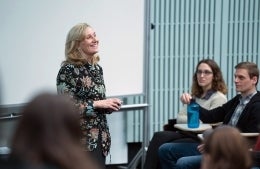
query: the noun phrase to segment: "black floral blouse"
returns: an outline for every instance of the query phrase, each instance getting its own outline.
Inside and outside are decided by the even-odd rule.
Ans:
[[[106,114],[111,113],[105,109],[95,109],[93,106],[93,101],[97,100],[101,100],[106,98],[105,93],[105,86],[103,76],[103,71],[101,66],[97,65],[92,65],[88,63],[82,66],[78,66],[70,64],[65,65],[61,67],[57,76],[57,90],[59,94],[69,94],[74,99],[76,104],[80,109],[80,123],[82,135],[81,141],[87,151],[93,151],[97,146],[98,139],[101,139],[103,153],[106,157],[109,152],[111,144],[111,139],[107,122]]]

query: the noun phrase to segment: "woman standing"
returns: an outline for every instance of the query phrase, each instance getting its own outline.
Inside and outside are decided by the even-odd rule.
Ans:
[[[92,157],[105,167],[105,158],[108,154],[110,149],[111,141],[106,115],[119,110],[121,105],[121,100],[117,98],[106,98],[106,93],[103,75],[103,68],[98,64],[99,58],[97,54],[99,49],[99,41],[93,28],[89,25],[85,23],[80,23],[72,27],[67,36],[65,47],[65,61],[62,62],[62,65],[57,76],[57,89],[59,94],[68,94],[74,99],[75,103],[79,109],[79,111],[81,118],[80,123],[82,136],[81,141],[86,151],[90,151]]]

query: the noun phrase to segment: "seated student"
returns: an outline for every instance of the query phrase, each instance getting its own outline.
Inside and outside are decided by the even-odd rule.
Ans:
[[[250,154],[248,150],[248,146],[245,138],[241,135],[239,130],[233,127],[226,125],[222,125],[224,126],[220,126],[213,130],[213,131],[205,140],[203,156],[202,165],[201,169],[250,169],[251,167],[252,162]]]
[[[195,98],[196,102],[206,109],[212,109],[222,105],[222,104],[226,103],[227,99],[225,95],[227,92],[227,88],[223,79],[221,71],[219,67],[215,61],[211,59],[203,59],[197,64],[195,72],[193,76],[193,81],[192,85],[191,94],[185,93],[181,96],[181,101],[188,99]],[[187,141],[198,142],[198,141],[185,135],[171,131],[162,131],[154,133],[154,134],[152,139],[149,144],[144,166],[144,169],[155,169],[159,167],[158,149],[161,144],[169,142],[176,140],[183,141],[183,139]],[[185,104],[184,107],[179,113],[177,119],[177,123],[187,123],[187,107]]]
[[[237,127],[241,132],[250,133],[258,132],[258,126],[260,123],[260,92],[255,89],[257,85],[259,77],[259,70],[256,64],[251,62],[241,62],[235,66],[235,81],[236,91],[240,93],[222,106],[211,110],[207,110],[200,106],[200,119],[205,123],[213,123],[221,121],[225,124],[232,126]],[[201,157],[200,146],[198,150],[195,143],[178,143],[166,143],[159,147],[159,156],[161,164],[163,169],[176,168],[182,169],[183,168],[196,169],[200,168]]]
[[[83,151],[82,145],[80,142],[80,135],[79,116],[78,109],[75,108],[70,98],[60,95],[50,94],[46,92],[35,97],[27,104],[22,112],[22,115],[18,122],[17,127],[13,136],[12,140],[10,157],[5,164],[1,164],[0,168],[3,169],[66,169],[97,169],[99,168],[87,154],[87,153]]]

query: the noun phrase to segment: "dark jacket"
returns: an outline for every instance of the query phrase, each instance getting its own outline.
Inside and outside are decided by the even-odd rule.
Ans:
[[[259,132],[260,118],[260,92],[258,91],[251,99],[250,101],[245,107],[237,123],[236,127],[242,132],[248,132],[250,133],[255,132]],[[211,110],[207,110],[201,107],[200,108],[200,119],[201,119],[203,123],[210,123],[223,122],[223,124],[228,124],[236,108],[239,103],[239,98],[242,96],[239,94],[226,103],[221,106]]]
[[[80,123],[82,135],[81,141],[87,151],[92,151],[96,149],[100,140],[101,144],[104,156],[108,155],[110,150],[111,142],[111,138],[107,121],[106,114],[112,113],[107,109],[98,109],[94,108],[94,101],[106,99],[105,91],[106,92],[103,75],[103,68],[99,65],[93,65],[86,63],[85,65],[79,66],[71,64],[68,64],[61,67],[57,76],[57,90],[59,94],[68,94],[75,99],[75,104],[79,107],[81,111],[79,113],[81,118]],[[80,108],[84,104],[84,109]]]

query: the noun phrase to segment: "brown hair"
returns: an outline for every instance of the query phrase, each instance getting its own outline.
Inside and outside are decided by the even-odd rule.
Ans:
[[[240,62],[242,63],[238,63],[235,67],[235,69],[246,69],[248,72],[250,78],[252,78],[256,76],[257,78],[256,86],[258,84],[259,76],[259,70],[257,64],[256,64],[252,62]]]
[[[215,61],[211,59],[203,59],[197,64],[196,69],[196,70],[193,76],[192,91],[191,90],[192,96],[200,97],[203,93],[203,90],[201,86],[199,86],[196,73],[200,64],[204,63],[208,65],[212,70],[213,74],[212,89],[216,91],[220,91],[221,93],[226,94],[227,92],[227,87],[225,83],[223,78],[222,73],[219,67]]]
[[[218,127],[208,136],[208,137],[205,142],[205,155],[209,155],[209,159],[208,168],[213,169],[250,169],[251,165],[251,157],[249,152],[247,143],[245,139],[240,133],[239,130],[233,127],[225,125],[222,126]]]
[[[92,161],[88,157],[86,152],[84,152],[80,142],[80,130],[78,110],[74,106],[72,100],[66,96],[47,93],[43,93],[35,97],[32,101],[27,104],[22,112],[22,117],[20,119],[13,137],[11,149],[11,156],[32,165],[53,165],[58,168],[69,169],[95,169]]]

